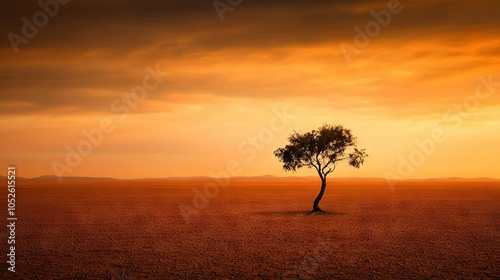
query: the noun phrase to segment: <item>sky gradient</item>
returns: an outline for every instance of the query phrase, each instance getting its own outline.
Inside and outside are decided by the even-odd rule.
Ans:
[[[339,124],[351,129],[369,156],[360,170],[340,165],[332,176],[421,178],[438,177],[500,177],[498,169],[500,128],[500,2],[491,0],[467,1],[384,1],[243,1],[220,17],[212,1],[93,1],[73,1],[61,5],[33,37],[15,48],[11,45],[12,33],[23,37],[23,16],[33,23],[33,16],[42,9],[37,1],[4,1],[0,4],[3,39],[0,46],[0,151],[2,164],[16,164],[20,176],[31,177],[43,175],[84,176],[101,176],[125,178],[184,176],[211,176],[227,169],[228,162],[238,164],[236,175],[293,175],[284,172],[272,152],[286,143],[288,135],[295,130],[308,131],[324,124]],[[87,152],[85,141],[92,144],[91,152],[68,164],[67,156],[80,147]],[[103,136],[90,141],[87,136],[100,129]],[[358,49],[346,56],[342,45]],[[314,175],[314,170],[303,170],[295,175]],[[141,100],[136,99],[141,87],[147,89]],[[388,15],[380,24],[373,15]],[[388,5],[398,11],[390,12]]]

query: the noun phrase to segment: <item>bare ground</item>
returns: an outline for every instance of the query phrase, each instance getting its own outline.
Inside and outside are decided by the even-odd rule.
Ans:
[[[499,279],[500,272],[500,183],[495,182],[407,182],[396,185],[393,193],[384,181],[329,182],[321,207],[330,213],[322,215],[306,215],[319,188],[319,182],[232,182],[186,223],[178,207],[183,204],[193,207],[193,188],[202,191],[207,182],[119,182],[17,183],[17,279],[26,279],[283,279]],[[3,276],[12,278],[3,260]],[[7,230],[0,231],[5,249]]]

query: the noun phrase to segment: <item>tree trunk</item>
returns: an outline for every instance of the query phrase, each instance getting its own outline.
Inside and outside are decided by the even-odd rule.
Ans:
[[[311,213],[324,213],[324,211],[319,208],[319,203],[323,196],[324,192],[326,188],[326,178],[321,178],[322,182],[321,187],[321,189],[316,199],[314,200],[313,209]]]

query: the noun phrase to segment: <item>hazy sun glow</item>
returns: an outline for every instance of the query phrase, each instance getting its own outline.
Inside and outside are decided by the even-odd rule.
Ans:
[[[227,162],[234,160],[240,164],[241,170],[238,175],[287,175],[271,152],[285,144],[289,134],[296,130],[308,131],[326,123],[351,128],[369,157],[362,168],[339,167],[333,176],[385,177],[388,172],[397,174],[403,160],[418,162],[403,178],[444,177],[499,177],[497,161],[500,156],[500,49],[498,1],[423,1],[403,2],[404,9],[364,48],[347,61],[339,45],[343,43],[354,45],[355,26],[363,27],[373,19],[369,10],[378,11],[386,6],[386,1],[365,0],[358,3],[322,1],[294,4],[270,0],[267,4],[246,2],[226,14],[222,23],[209,1],[155,1],[139,10],[131,0],[122,3],[90,1],[68,3],[28,44],[20,46],[17,55],[6,38],[0,50],[0,122],[2,126],[0,150],[3,164],[15,164],[21,176],[55,175],[54,162],[67,165],[68,148],[75,149],[86,137],[83,132],[98,129],[103,118],[110,121],[114,131],[103,134],[102,140],[63,176],[102,176],[123,178],[183,176],[207,176],[225,169]],[[6,3],[11,11],[1,28],[3,34],[20,33],[23,15],[32,15],[38,6],[28,1]],[[134,87],[143,85],[144,77],[158,70],[167,73],[148,81],[153,85],[142,102],[126,103]],[[436,128],[444,134],[444,141],[434,144],[421,161],[414,153],[423,149],[417,144],[431,138]],[[292,117],[284,122],[275,113],[285,109]],[[115,101],[129,110],[128,115],[112,106]],[[314,175],[314,171],[301,171],[296,175]],[[89,6],[102,12],[90,13]],[[251,144],[253,136],[259,142]]]

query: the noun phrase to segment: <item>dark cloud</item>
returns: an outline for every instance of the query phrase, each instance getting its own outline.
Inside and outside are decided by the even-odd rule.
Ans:
[[[262,98],[289,96],[294,87],[307,87],[307,82],[300,81],[301,76],[292,74],[274,81],[262,76],[273,73],[255,73],[250,70],[234,69],[237,76],[228,76],[228,71],[220,69],[237,65],[236,58],[252,63],[255,53],[266,53],[262,63],[281,63],[286,66],[294,52],[289,50],[297,47],[299,53],[310,47],[325,45],[334,46],[337,56],[329,58],[335,63],[343,59],[337,45],[342,42],[353,43],[355,25],[363,28],[372,18],[369,11],[383,9],[389,1],[284,1],[244,1],[231,12],[225,13],[225,20],[221,22],[211,1],[135,1],[131,0],[117,1],[72,1],[60,7],[59,13],[49,21],[27,45],[21,45],[19,54],[15,55],[7,37],[8,32],[20,33],[23,15],[30,18],[40,9],[37,1],[3,1],[0,8],[2,12],[0,34],[4,34],[0,50],[0,113],[25,113],[67,106],[84,111],[107,111],[113,97],[130,90],[142,77],[145,67],[163,61],[169,62],[168,67],[175,77],[164,90],[151,98],[161,99],[169,95],[189,95],[201,92],[216,95],[238,95]],[[432,57],[464,56],[459,44],[467,43],[474,34],[496,38],[500,32],[499,2],[491,0],[475,1],[414,1],[400,1],[405,9],[398,15],[393,15],[391,24],[383,30],[373,47],[363,55],[378,55],[376,43],[392,44],[395,51],[427,41],[438,41],[448,45],[458,45],[457,51],[431,49],[415,51],[410,58],[404,58],[405,62]],[[413,82],[449,75],[447,63],[443,68],[420,74]],[[475,64],[467,60],[456,67],[469,69],[493,62],[479,60]],[[499,56],[499,48],[489,45],[478,56]],[[327,90],[336,90],[341,96],[346,88],[334,87],[315,91],[322,97]],[[322,57],[309,57],[306,61],[321,63]],[[197,64],[201,67],[219,66],[218,70],[198,69]],[[318,74],[310,73],[311,80],[322,78]],[[28,106],[11,106],[20,102]],[[351,71],[347,65],[341,72]],[[248,84],[259,91],[250,91]],[[396,66],[401,60],[391,64]]]
[[[71,48],[79,50],[101,48],[120,53],[147,46],[169,43],[174,45],[182,43],[207,51],[227,48],[272,47],[294,45],[303,45],[351,39],[354,25],[361,27],[371,19],[370,10],[385,7],[388,1],[312,1],[252,1],[244,1],[231,12],[225,12],[225,20],[221,23],[211,1],[77,1],[73,0],[61,7],[59,12],[46,27],[41,28],[38,35],[22,48]],[[397,34],[402,33],[421,34],[430,30],[445,32],[469,30],[478,28],[493,29],[500,23],[495,6],[500,7],[499,1],[439,1],[401,1],[404,11],[399,15],[394,15],[393,23],[383,32]],[[10,32],[20,33],[22,15],[30,18],[39,8],[35,1],[7,1],[2,4],[3,15],[1,33],[6,34]],[[4,40],[4,47],[9,48],[8,40]]]

